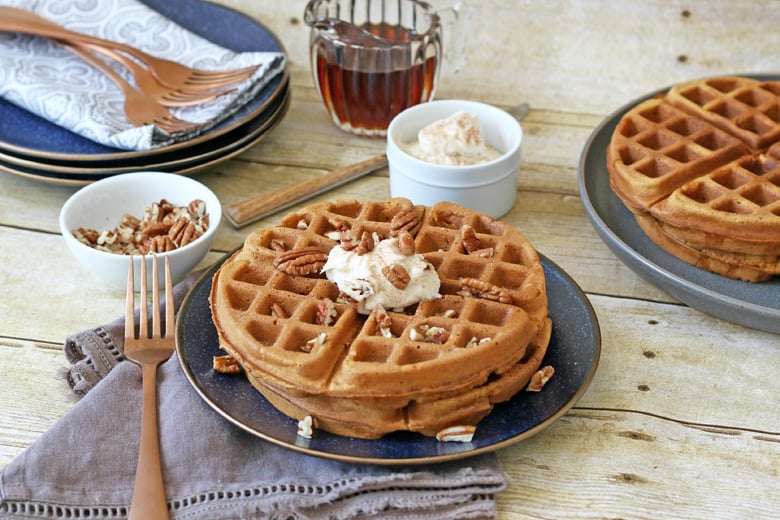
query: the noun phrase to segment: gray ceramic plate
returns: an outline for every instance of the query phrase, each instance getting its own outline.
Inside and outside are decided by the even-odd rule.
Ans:
[[[556,373],[540,393],[522,391],[506,402],[498,405],[479,425],[472,443],[449,443],[410,433],[394,433],[375,441],[339,436],[317,430],[311,440],[297,436],[297,422],[278,411],[254,389],[243,375],[224,375],[212,371],[212,356],[222,354],[211,318],[209,303],[212,276],[221,263],[210,268],[193,288],[182,305],[177,322],[177,355],[188,379],[202,399],[217,412],[238,427],[268,441],[292,450],[326,458],[359,463],[402,464],[416,464],[458,459],[498,449],[530,437],[551,425],[571,408],[585,392],[596,371],[601,351],[601,336],[596,316],[586,296],[569,276],[553,263],[542,256],[542,262],[547,280],[549,311],[553,324],[552,337],[543,363],[553,365]]]
[[[660,248],[642,232],[632,215],[610,189],[606,158],[606,149],[615,128],[621,117],[634,106],[658,93],[665,92],[668,88],[651,93],[624,106],[608,117],[592,134],[584,147],[579,166],[579,188],[581,197],[590,220],[599,235],[615,254],[634,271],[689,306],[722,319],[749,327],[780,334],[780,275],[758,284],[735,280],[703,270],[680,260]],[[778,75],[752,75],[758,80],[780,80]]]

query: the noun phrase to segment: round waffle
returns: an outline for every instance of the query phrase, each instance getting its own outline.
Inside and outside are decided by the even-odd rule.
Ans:
[[[722,77],[678,84],[664,94],[638,104],[623,116],[616,127],[607,150],[607,157],[611,188],[636,216],[641,228],[661,247],[689,263],[726,276],[755,282],[766,280],[778,273],[780,240],[780,82],[763,82],[746,78]]]
[[[489,412],[495,402],[504,401],[526,386],[541,364],[551,333],[543,268],[533,247],[520,232],[501,222],[453,204],[441,203],[433,207],[415,206],[405,198],[379,202],[338,201],[315,205],[287,215],[278,225],[252,233],[241,248],[214,275],[210,304],[221,347],[238,361],[252,384],[282,412],[299,420],[311,415],[316,427],[342,435],[375,438],[399,429],[433,435],[450,426],[474,425]],[[365,231],[377,241],[396,239],[407,232],[413,240],[413,252],[422,256],[439,275],[439,296],[397,309],[376,309],[362,315],[352,300],[321,273],[325,256],[348,235],[360,237]],[[289,258],[302,259],[290,270]]]

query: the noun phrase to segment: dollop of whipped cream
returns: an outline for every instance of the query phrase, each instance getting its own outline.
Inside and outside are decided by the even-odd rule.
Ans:
[[[407,146],[406,150],[410,155],[427,162],[445,165],[471,165],[487,162],[498,158],[501,154],[495,149],[486,143],[482,135],[478,116],[464,112],[458,112],[449,117],[432,123],[421,129],[418,133],[417,140]]]
[[[347,251],[340,245],[335,246],[328,255],[328,259],[322,269],[328,279],[336,284],[342,293],[357,302],[357,311],[362,314],[369,314],[379,306],[384,309],[394,309],[406,307],[424,300],[440,297],[439,291],[441,282],[435,268],[420,254],[405,255],[400,252],[397,238],[376,241],[373,250],[360,255],[354,250]],[[410,279],[405,288],[399,289],[382,273],[384,266],[401,266],[408,274]]]

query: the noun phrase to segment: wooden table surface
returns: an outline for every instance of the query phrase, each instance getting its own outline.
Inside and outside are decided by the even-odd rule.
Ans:
[[[780,336],[720,320],[688,307],[639,277],[611,252],[591,227],[578,192],[577,168],[582,148],[593,129],[615,109],[639,96],[678,81],[710,75],[780,72],[776,37],[780,15],[775,2],[730,0],[667,2],[490,0],[468,4],[466,61],[458,72],[443,73],[437,97],[473,99],[502,106],[528,101],[533,109],[523,122],[525,134],[517,203],[504,220],[522,230],[538,249],[569,273],[586,293],[597,314],[602,334],[602,358],[591,386],[574,408],[542,433],[498,452],[513,485],[497,497],[502,518],[779,518],[780,509]],[[72,403],[56,371],[65,364],[61,348],[66,335],[112,320],[123,312],[123,294],[100,286],[67,252],[56,223],[61,205],[77,188],[40,182],[0,171],[0,466],[5,465],[71,409]],[[301,20],[304,2],[219,1],[262,21],[279,36],[289,54],[293,98],[287,117],[267,138],[233,159],[191,175],[213,189],[226,206],[383,152],[383,141],[353,137],[337,130],[330,122],[311,82],[307,51],[308,30]],[[384,199],[390,196],[386,169],[316,198]],[[224,221],[205,266],[239,245],[250,231],[277,221],[273,216],[238,231]]]

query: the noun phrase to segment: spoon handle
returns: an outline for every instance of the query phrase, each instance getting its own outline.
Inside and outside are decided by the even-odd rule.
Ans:
[[[296,184],[284,189],[259,196],[225,207],[225,215],[235,228],[239,228],[279,211],[286,209],[297,203],[304,201],[328,190],[382,168],[388,164],[385,154],[380,154],[364,161],[334,170],[304,182]]]

